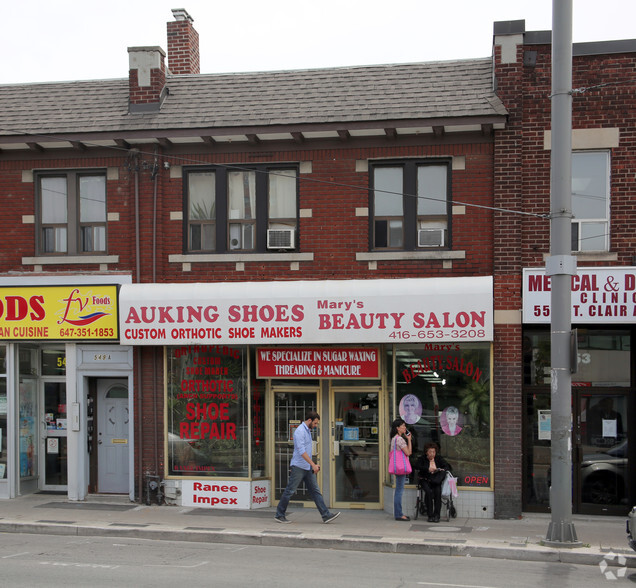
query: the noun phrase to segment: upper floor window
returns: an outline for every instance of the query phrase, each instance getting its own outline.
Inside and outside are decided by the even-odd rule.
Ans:
[[[106,176],[103,172],[72,171],[68,172],[57,172],[37,175],[37,249],[40,254],[80,254],[106,251],[106,230],[107,224],[106,201]]]
[[[187,232],[187,250],[191,252],[262,252],[268,250],[286,250],[295,249],[297,245],[297,193],[298,173],[297,166],[243,166],[239,169],[228,167],[193,168],[186,170]]]
[[[573,214],[572,229],[572,251],[609,251],[609,225],[610,163],[609,152],[605,151],[572,152],[572,210]]]
[[[414,250],[448,248],[450,244],[450,215],[451,209],[449,160],[409,160],[397,162],[376,163],[371,166],[371,214],[372,249]]]

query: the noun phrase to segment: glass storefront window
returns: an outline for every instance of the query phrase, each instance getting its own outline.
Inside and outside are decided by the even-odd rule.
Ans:
[[[426,443],[434,442],[439,446],[441,455],[450,463],[459,485],[478,487],[490,487],[490,428],[491,400],[490,343],[466,343],[443,345],[398,345],[393,348],[395,359],[395,398],[393,406],[394,417],[402,416],[413,436],[413,465],[423,453]],[[393,380],[393,374],[389,371],[389,381]],[[388,364],[391,370],[392,363],[389,359]]]
[[[38,350],[36,349],[25,347],[20,347],[18,352],[19,360],[19,374],[22,376],[38,375]]]
[[[551,402],[550,391],[542,393],[528,394],[526,398],[526,419],[524,449],[523,455],[525,474],[525,505],[536,505],[548,508],[549,502],[551,452],[550,411]]]
[[[579,386],[629,387],[631,383],[630,370],[630,356],[631,348],[629,331],[621,330],[599,330],[577,329],[578,352],[577,357],[577,372],[572,375],[572,385]],[[534,386],[550,385],[551,357],[550,332],[545,330],[526,330],[524,334],[524,384]]]
[[[20,460],[19,465],[21,478],[27,478],[35,476],[37,472],[37,432],[36,428],[37,422],[36,414],[37,408],[37,380],[30,378],[21,378],[19,388],[19,454]]]
[[[193,346],[171,347],[167,349],[167,377],[168,475],[191,476],[222,476],[243,477],[249,475],[248,466],[248,416],[247,349],[243,347],[197,345]]]
[[[251,449],[252,459],[252,477],[261,477],[267,475],[266,469],[265,442],[265,389],[266,381],[257,379],[256,377],[255,354],[251,354],[251,400],[252,404],[251,409],[251,425],[252,435],[251,439],[252,445]]]
[[[47,376],[64,376],[66,372],[66,365],[65,348],[42,348],[42,375]]]

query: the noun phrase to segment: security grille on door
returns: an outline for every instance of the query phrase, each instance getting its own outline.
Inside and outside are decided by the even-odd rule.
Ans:
[[[444,246],[444,229],[418,229],[418,247],[440,247]]]
[[[267,249],[294,249],[295,245],[295,229],[292,228],[288,229],[271,229],[267,231]]]

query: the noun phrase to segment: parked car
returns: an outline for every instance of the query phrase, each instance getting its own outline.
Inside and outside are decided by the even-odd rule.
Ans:
[[[596,504],[620,504],[627,498],[625,477],[627,464],[627,438],[620,443],[602,452],[584,455],[581,465],[582,487],[582,497],[584,502]]]
[[[626,522],[628,538],[628,542],[631,548],[636,551],[636,506],[632,508],[632,509],[628,516],[628,518]]]

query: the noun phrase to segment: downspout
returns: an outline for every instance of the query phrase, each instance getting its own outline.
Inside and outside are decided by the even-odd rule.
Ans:
[[[138,476],[138,495],[140,502],[143,498],[143,453],[142,416],[143,396],[142,389],[141,366],[142,355],[140,346],[136,346],[135,350],[137,369],[137,398],[138,398],[136,415],[137,427],[137,437],[139,461]],[[139,227],[140,223],[139,212],[139,175],[138,152],[134,152],[134,173],[135,223],[135,277],[136,283],[140,284],[140,236]]]
[[[159,442],[163,440],[160,434],[157,423],[158,409],[157,370],[157,348],[153,346],[153,374],[152,378],[154,431],[155,440],[154,447],[154,470],[159,480],[163,480],[163,472],[160,471],[158,446]],[[159,165],[157,159],[157,148],[155,145],[155,156],[151,175],[153,180],[153,204],[152,227],[152,284],[156,283],[156,254],[157,228],[157,202],[158,180]]]

